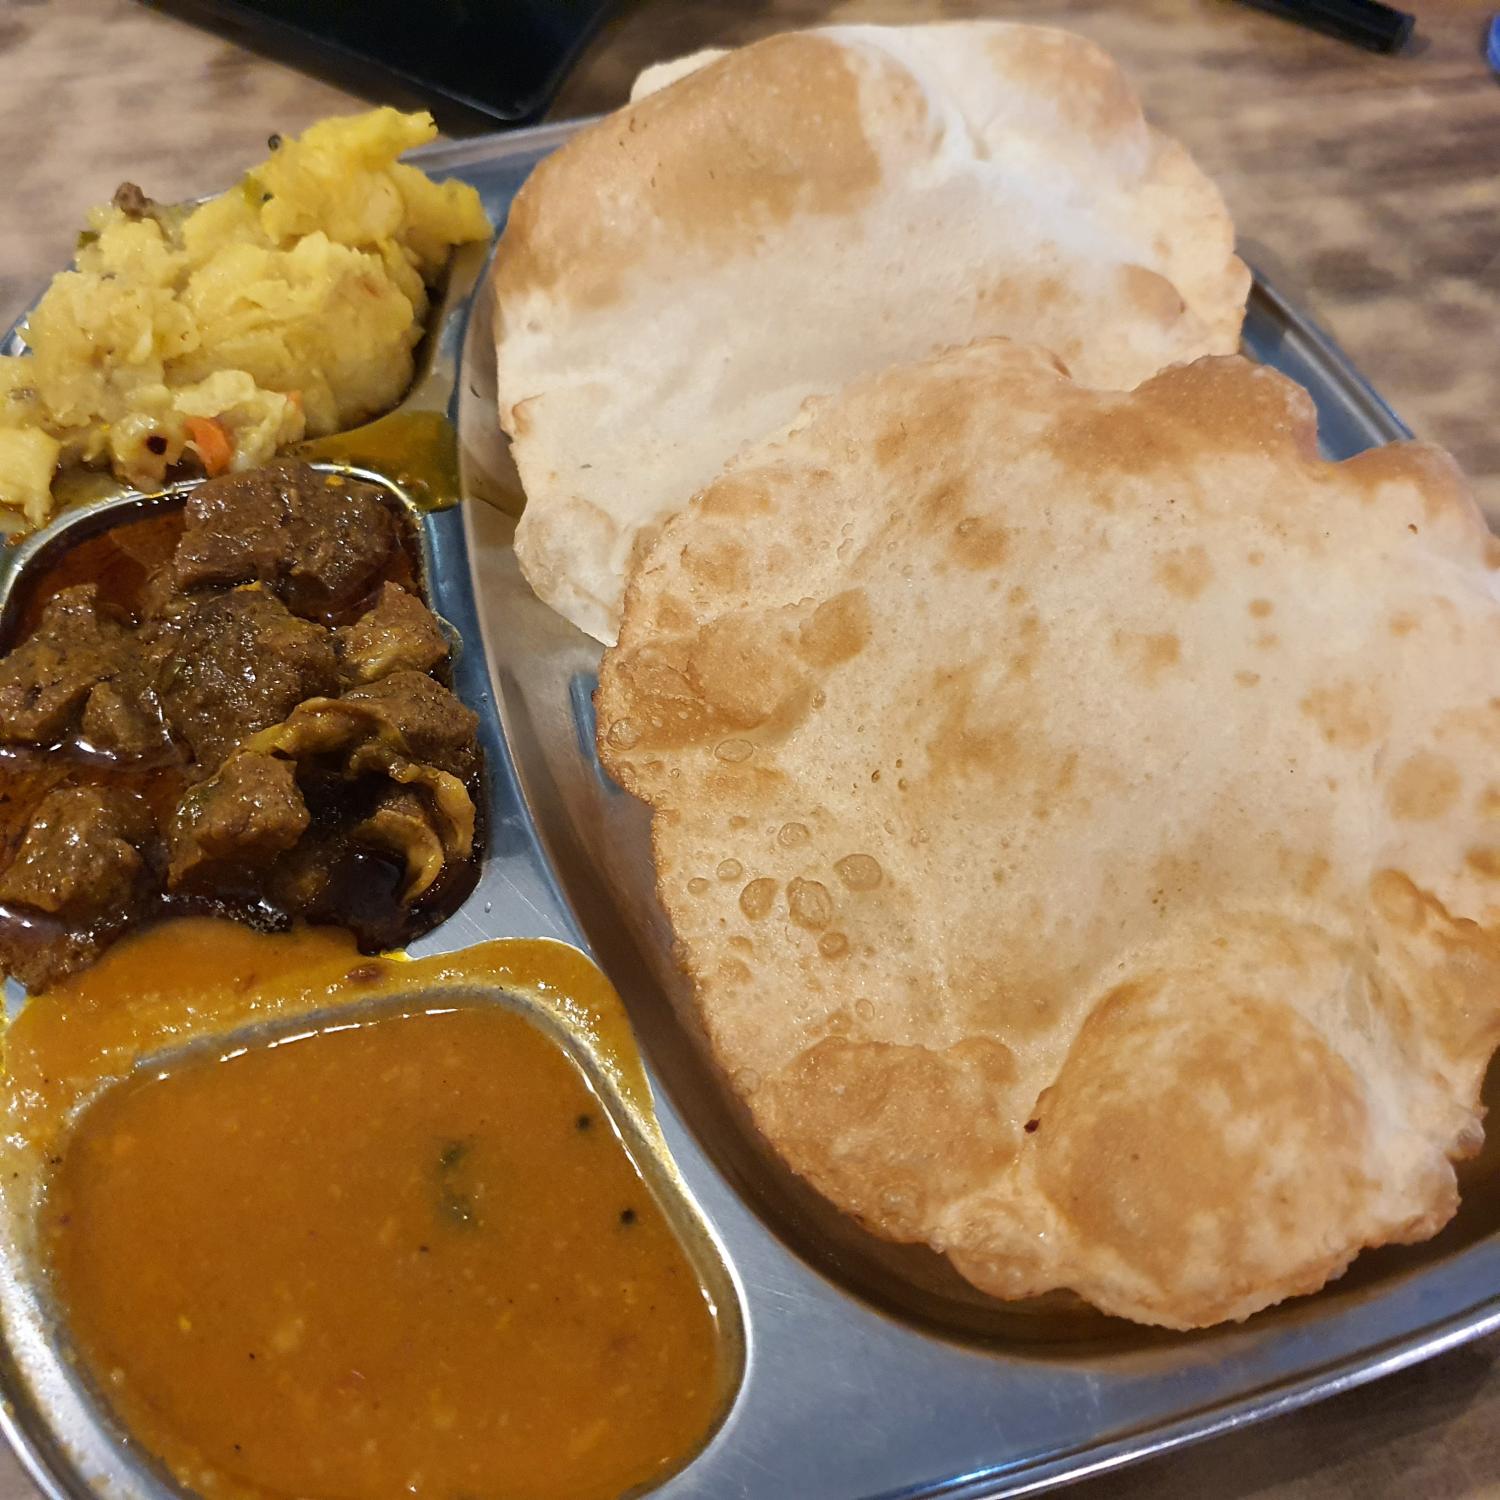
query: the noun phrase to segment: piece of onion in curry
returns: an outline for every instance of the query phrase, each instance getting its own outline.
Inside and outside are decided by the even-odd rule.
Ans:
[[[494,1003],[387,1013],[135,1074],[84,1111],[49,1186],[42,1238],[65,1323],[92,1381],[138,1441],[185,1484],[212,1500],[329,1495],[355,1500],[502,1495],[522,1500],[609,1500],[678,1468],[704,1441],[724,1400],[714,1310],[677,1238],[581,1072],[564,1050],[521,1015]]]
[[[201,484],[178,511],[122,523],[68,550],[27,587],[10,650],[0,659],[0,966],[35,990],[88,963],[125,929],[167,912],[214,912],[273,927],[299,918],[348,925],[368,950],[394,946],[423,932],[451,911],[474,883],[479,760],[476,717],[443,683],[449,641],[420,597],[408,528],[375,486],[286,462]]]

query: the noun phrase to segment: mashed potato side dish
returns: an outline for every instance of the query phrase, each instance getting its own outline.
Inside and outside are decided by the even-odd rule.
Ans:
[[[453,245],[489,236],[490,228],[475,190],[464,183],[435,183],[396,157],[436,135],[431,116],[384,108],[314,124],[299,139],[273,140],[271,157],[229,191],[188,212],[158,206],[127,184],[109,206],[94,209],[73,270],[58,274],[25,327],[30,355],[0,358],[0,531],[43,522],[53,507],[52,482],[61,464],[104,465],[136,486],[156,487],[179,462],[213,473],[258,466],[287,444],[352,426],[395,404],[412,378],[412,351],[422,334],[430,283]]]

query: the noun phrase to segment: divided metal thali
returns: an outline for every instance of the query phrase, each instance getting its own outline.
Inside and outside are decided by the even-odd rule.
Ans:
[[[1017,1495],[1120,1464],[1330,1395],[1500,1326],[1500,1151],[1461,1168],[1466,1203],[1453,1224],[1428,1245],[1368,1253],[1334,1286],[1231,1327],[1187,1336],[1106,1320],[1063,1299],[1007,1306],[982,1298],[930,1253],[874,1241],[769,1157],[684,1024],[685,990],[654,895],[645,809],[612,784],[595,759],[592,697],[601,648],[534,599],[509,548],[521,496],[496,425],[490,309],[479,252],[456,264],[404,417],[447,411],[459,435],[455,474],[464,505],[423,513],[400,481],[401,465],[359,464],[356,449],[341,453],[366,477],[394,482],[394,496],[418,517],[429,602],[461,635],[453,688],[481,717],[490,843],[478,885],[462,907],[411,950],[436,955],[492,938],[542,938],[573,946],[596,959],[623,997],[646,1064],[665,1151],[590,1063],[589,1047],[556,1014],[540,1018],[576,1052],[685,1242],[722,1314],[729,1386],[724,1418],[702,1451],[652,1492],[661,1495],[826,1500]],[[125,1445],[68,1363],[18,1233],[0,1246],[1,1424],[37,1481],[52,1496],[175,1495],[174,1484]],[[1244,329],[1247,352],[1293,376],[1314,395],[1325,453],[1337,459],[1410,433],[1329,342],[1265,285],[1257,283]],[[424,169],[473,183],[497,225],[530,169],[577,127],[565,124],[424,150]],[[0,611],[17,575],[55,540],[132,502],[102,502],[70,511],[0,568]]]

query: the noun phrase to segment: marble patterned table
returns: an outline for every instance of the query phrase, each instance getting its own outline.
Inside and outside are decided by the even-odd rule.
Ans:
[[[1057,21],[1092,35],[1124,61],[1158,120],[1181,136],[1226,192],[1247,254],[1323,322],[1420,436],[1447,444],[1468,471],[1485,509],[1500,519],[1500,86],[1481,59],[1485,8],[1457,0],[1404,1],[1419,13],[1417,42],[1401,57],[1375,57],[1227,0],[1043,0],[1027,5],[940,0],[724,0],[645,0],[621,6],[570,76],[552,112],[562,118],[619,104],[636,70],[657,58],[829,19],[887,21],[990,15]],[[0,0],[0,322],[17,312],[68,254],[84,209],[128,177],[164,199],[225,185],[261,151],[266,136],[357,105],[354,94],[129,0]],[[1323,1405],[1082,1486],[1085,1499],[1212,1496],[1215,1500],[1500,1497],[1500,1335]],[[18,1466],[0,1454],[0,1500],[21,1500],[33,1492]]]

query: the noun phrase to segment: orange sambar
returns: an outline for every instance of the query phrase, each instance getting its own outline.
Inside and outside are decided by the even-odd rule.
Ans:
[[[56,1292],[78,1353],[125,1426],[187,1485],[207,1496],[467,1497],[611,1497],[678,1467],[707,1437],[722,1398],[714,1312],[684,1252],[573,1059],[525,1018],[496,1004],[393,1013],[136,1075],[108,1091],[81,1116],[48,1191],[43,1232]]]

